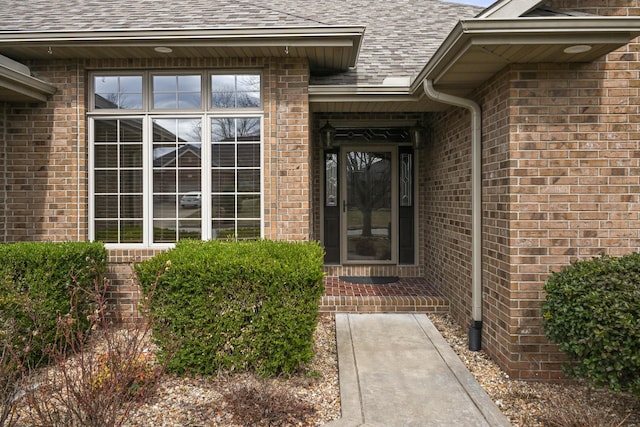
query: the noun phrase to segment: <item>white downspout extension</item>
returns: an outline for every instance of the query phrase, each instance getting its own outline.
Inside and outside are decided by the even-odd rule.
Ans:
[[[436,91],[433,86],[433,80],[425,79],[423,83],[424,91],[429,98],[443,103],[468,109],[471,113],[472,168],[471,172],[472,188],[472,320],[469,332],[469,351],[481,351],[482,307],[482,237],[481,231],[482,223],[482,206],[481,202],[482,188],[482,177],[481,173],[482,163],[481,149],[482,137],[482,127],[481,108],[477,103],[471,100]]]

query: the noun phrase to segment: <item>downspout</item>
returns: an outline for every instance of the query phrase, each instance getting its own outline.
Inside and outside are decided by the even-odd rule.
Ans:
[[[469,331],[469,351],[481,351],[482,313],[482,237],[481,233],[482,219],[482,208],[481,201],[482,189],[481,176],[482,159],[481,155],[482,129],[481,108],[477,103],[471,100],[436,91],[433,86],[433,80],[425,79],[423,83],[424,91],[429,98],[443,103],[468,109],[471,113],[472,169],[471,173],[472,187],[472,320]]]

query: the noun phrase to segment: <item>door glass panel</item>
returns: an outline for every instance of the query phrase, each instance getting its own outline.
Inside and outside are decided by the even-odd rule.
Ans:
[[[391,184],[392,170],[392,157],[390,152],[371,152],[351,151],[346,153],[346,183],[347,187],[346,214],[347,238],[347,259],[351,261],[364,260],[388,261],[392,259],[391,241],[392,201],[392,188]]]
[[[332,207],[337,206],[338,190],[338,153],[325,153],[325,205]]]

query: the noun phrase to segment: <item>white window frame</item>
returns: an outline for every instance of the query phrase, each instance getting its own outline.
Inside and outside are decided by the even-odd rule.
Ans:
[[[94,135],[96,119],[142,119],[143,123],[143,241],[138,243],[121,243],[105,242],[105,247],[114,249],[123,248],[130,249],[147,248],[162,249],[174,247],[176,243],[153,243],[153,237],[153,128],[153,119],[199,118],[202,124],[201,153],[202,158],[201,167],[201,237],[208,240],[212,233],[211,190],[211,120],[222,118],[255,118],[259,120],[260,132],[260,215],[259,219],[260,229],[260,238],[264,238],[264,173],[265,169],[264,148],[265,134],[264,130],[263,89],[264,82],[262,72],[252,69],[206,70],[153,70],[93,71],[89,73],[89,110],[87,114],[88,136],[88,163],[89,193],[88,197],[89,223],[88,238],[92,241],[96,239],[95,220],[95,144]],[[211,104],[211,77],[215,74],[255,74],[260,76],[260,108],[231,108],[227,109],[213,108]],[[201,74],[201,109],[153,109],[152,75],[195,75]],[[143,110],[109,109],[95,109],[94,76],[121,76],[142,75],[143,79],[142,85],[143,95],[142,100]],[[237,187],[233,194],[238,195]],[[235,221],[241,218],[234,216]]]

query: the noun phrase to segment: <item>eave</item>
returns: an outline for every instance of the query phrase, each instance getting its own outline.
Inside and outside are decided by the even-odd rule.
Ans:
[[[433,81],[437,89],[459,96],[465,96],[507,65],[519,63],[585,63],[593,61],[628,43],[640,34],[640,18],[610,17],[575,17],[551,18],[490,19],[476,19],[460,21],[413,82],[412,91],[421,91],[422,82],[427,78]],[[578,45],[591,46],[589,51],[573,54],[565,53],[564,49]]]
[[[424,112],[442,110],[443,106],[428,100],[423,93],[412,91],[410,86],[366,85],[309,85],[309,102],[313,112],[333,112],[337,111],[344,112]]]
[[[314,111],[336,111],[355,112],[376,111],[403,112],[419,112],[440,111],[444,107],[423,96],[422,83],[425,79],[432,79],[437,89],[458,96],[467,95],[509,64],[524,63],[584,63],[591,62],[628,43],[640,34],[640,18],[612,17],[574,17],[552,18],[539,18],[491,19],[473,19],[460,21],[426,65],[407,87],[388,88],[384,86],[370,87],[335,87],[328,89],[318,86],[310,86],[310,101]],[[589,45],[590,51],[576,54],[566,54],[563,49],[577,45]]]
[[[0,31],[0,54],[22,61],[32,59],[109,58],[140,58],[229,57],[307,57],[313,70],[344,71],[356,65],[365,26],[321,26],[316,27],[277,27],[206,29],[138,30],[37,32]],[[171,48],[171,53],[160,53],[153,49],[160,46]]]
[[[43,81],[22,72],[16,70],[8,66],[0,60],[0,102],[44,102],[48,97],[56,92],[55,87]]]

